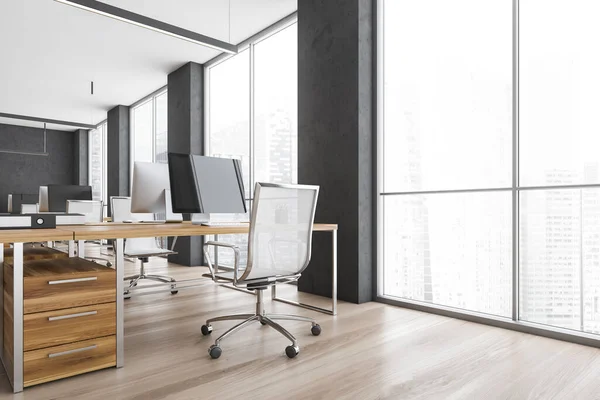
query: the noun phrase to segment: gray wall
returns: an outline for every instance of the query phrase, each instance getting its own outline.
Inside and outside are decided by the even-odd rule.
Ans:
[[[37,193],[40,185],[53,184],[72,184],[76,183],[74,171],[75,160],[74,133],[70,132],[47,130],[47,148],[48,156],[42,156],[0,153],[0,212],[7,212],[7,197],[9,193]],[[43,129],[0,124],[0,150],[14,150],[28,152],[43,152]]]
[[[303,0],[298,2],[298,116],[299,120],[298,147],[299,183],[320,184],[320,196],[317,207],[316,222],[339,223],[338,242],[338,293],[340,299],[358,303],[372,300],[373,252],[373,123],[373,81],[372,72],[373,50],[373,0]],[[330,236],[315,233],[312,261],[299,283],[300,290],[327,296],[331,296],[331,251]]]
[[[79,129],[73,133],[74,137],[74,169],[75,183],[79,185],[88,185],[88,172],[89,166],[88,162],[89,154],[89,149],[88,145],[89,139],[89,130]]]

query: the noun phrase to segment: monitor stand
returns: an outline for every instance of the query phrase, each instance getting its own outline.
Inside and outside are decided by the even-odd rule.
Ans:
[[[194,225],[203,225],[210,222],[210,214],[206,214],[194,213],[196,214],[191,214],[191,223]]]

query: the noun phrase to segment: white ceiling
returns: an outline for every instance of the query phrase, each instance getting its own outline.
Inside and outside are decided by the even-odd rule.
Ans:
[[[90,124],[95,124],[105,119],[107,111],[118,104],[129,105],[166,84],[168,74],[189,61],[204,63],[220,53],[211,49],[50,0],[0,0],[0,112]],[[236,44],[295,11],[297,7],[297,0],[103,0],[107,3],[209,36]],[[94,80],[94,95],[90,95],[90,83]]]

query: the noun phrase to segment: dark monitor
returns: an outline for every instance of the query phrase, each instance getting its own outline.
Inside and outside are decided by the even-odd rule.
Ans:
[[[47,185],[48,207],[48,212],[66,212],[66,206],[67,200],[92,200],[92,190],[91,186],[67,185]]]
[[[38,203],[38,194],[13,194],[15,193],[9,195],[9,213],[16,214],[21,214],[22,210],[22,204],[32,204],[34,205]]]
[[[223,158],[169,153],[169,162],[171,193],[174,213],[247,213],[242,175],[241,164],[238,160]]]
[[[191,158],[189,154],[168,153],[168,160],[170,187],[171,192],[172,208],[174,213],[201,213],[196,188]]]

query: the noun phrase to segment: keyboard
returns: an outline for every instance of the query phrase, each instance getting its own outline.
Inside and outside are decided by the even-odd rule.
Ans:
[[[246,221],[222,221],[218,222],[214,221],[216,222],[202,222],[201,225],[205,226],[218,227],[222,227],[237,226],[246,224],[250,223]]]

